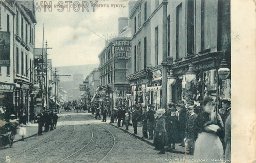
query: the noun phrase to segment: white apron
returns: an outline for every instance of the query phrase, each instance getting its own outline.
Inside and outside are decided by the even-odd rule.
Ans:
[[[198,137],[195,143],[194,158],[194,162],[214,163],[220,163],[224,162],[223,159],[223,147],[221,142],[218,136],[215,134],[203,132],[198,134]]]

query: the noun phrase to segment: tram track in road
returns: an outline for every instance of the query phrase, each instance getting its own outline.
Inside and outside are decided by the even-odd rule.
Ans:
[[[71,131],[64,131],[68,134],[63,134],[59,135],[62,137],[58,137],[57,141],[55,138],[54,143],[55,144],[49,145],[48,145],[44,151],[43,150],[42,155],[40,154],[38,154],[36,158],[35,157],[33,162],[41,162],[46,159],[49,154],[56,149],[57,146],[59,148],[66,145],[62,142],[64,141],[71,137],[74,133],[75,131],[75,127],[73,124],[72,127]],[[42,151],[42,149],[39,150]]]
[[[105,156],[98,161],[98,162],[102,162],[108,155],[113,149],[116,143],[116,138],[111,131],[105,128],[111,135],[113,139],[113,145],[112,146]]]
[[[80,151],[76,150],[78,152],[74,152],[72,153],[73,155],[69,154],[69,156],[67,156],[67,153],[66,152],[75,148],[80,144],[84,144],[85,141],[81,143],[81,140],[88,131],[80,128],[82,126],[76,127],[77,131],[75,129],[75,124],[73,133],[69,133],[69,134],[65,136],[67,138],[64,140],[58,140],[59,143],[55,144],[53,144],[52,148],[53,150],[46,149],[51,152],[47,152],[43,157],[45,157],[40,159],[41,160],[36,160],[36,162],[41,162],[42,160],[46,160],[49,162],[54,162],[52,163],[61,162],[60,159],[65,160],[61,158],[65,157],[67,160],[67,157],[69,157],[71,157]],[[84,149],[86,146],[86,145],[82,145],[85,146]],[[84,148],[80,149],[81,150]],[[61,145],[58,145],[59,144]]]
[[[103,129],[104,132],[102,133],[98,132],[100,131],[96,129],[93,129],[96,131],[92,132],[91,133],[91,138],[88,143],[82,146],[82,147],[75,151],[71,153],[66,157],[57,163],[70,162],[78,162],[80,157],[80,161],[82,160],[83,162],[100,162],[104,160],[112,150],[114,147],[116,143],[116,139],[112,132],[104,127],[98,127],[102,129]],[[109,134],[112,140],[112,142],[111,144],[107,144],[110,142],[105,140],[107,140],[105,132],[110,133]],[[88,161],[88,158],[93,156],[94,157],[98,157],[103,154],[101,153],[107,153],[102,156],[102,157],[95,159],[95,161],[89,160],[91,161]],[[103,136],[104,137],[100,137],[98,136],[102,134]],[[107,142],[102,142],[102,140],[104,140]],[[86,158],[83,157],[85,156]],[[103,148],[102,146],[103,144]],[[104,148],[105,146],[105,150]]]
[[[94,138],[93,133],[92,131],[91,136],[91,138],[89,142],[81,148],[70,154],[66,157],[60,161],[56,163],[61,163],[67,160],[72,157],[73,157],[80,152],[85,148],[93,141],[93,136]]]
[[[16,157],[21,156],[36,148],[38,148],[39,145],[45,143],[43,142],[48,142],[51,138],[52,140],[53,135],[55,135],[55,136],[59,134],[61,134],[62,129],[66,126],[61,126],[59,127],[57,128],[59,129],[56,129],[47,133],[47,136],[42,138],[42,139],[38,141],[29,147],[24,150],[13,155],[10,155],[9,158],[11,159],[18,158]],[[65,119],[68,118],[72,118],[70,117],[65,117]]]

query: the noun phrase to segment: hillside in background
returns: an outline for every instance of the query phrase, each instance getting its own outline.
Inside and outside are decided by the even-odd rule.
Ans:
[[[76,74],[82,74],[84,78],[95,68],[99,67],[98,66],[97,64],[89,64],[91,65],[86,65],[70,66],[56,67],[58,72],[58,74],[62,75],[66,75],[67,74],[72,76],[70,77],[61,77],[61,81],[73,81],[73,76]]]
[[[70,66],[56,67],[59,75],[72,75],[69,77],[60,77],[60,87],[67,92],[67,94],[70,100],[75,100],[79,99],[82,92],[79,91],[79,84],[82,84],[83,80],[84,82],[85,77],[91,73],[93,69],[97,68],[99,66],[96,64],[90,64],[92,65],[88,65]]]

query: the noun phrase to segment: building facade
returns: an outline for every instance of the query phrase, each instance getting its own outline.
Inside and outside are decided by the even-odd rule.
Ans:
[[[230,98],[230,76],[227,76],[225,80],[220,80],[218,70],[224,65],[220,62],[224,60],[226,67],[230,69],[230,60],[231,56],[230,47],[230,1],[184,0],[165,1],[157,0],[150,1],[148,0],[138,0],[134,6],[130,10],[129,15],[130,27],[132,32],[131,47],[132,45],[131,57],[128,63],[130,63],[127,78],[130,84],[132,92],[132,96],[135,103],[139,103],[145,106],[152,103],[157,108],[162,107],[162,77],[163,63],[167,63],[168,70],[167,89],[167,102],[179,103],[181,101],[188,101],[190,100],[197,101],[201,100],[204,96],[208,95],[219,98]],[[167,59],[163,61],[164,49],[167,51]],[[164,7],[167,1],[167,15],[164,15]],[[164,26],[163,21],[167,16],[167,26]],[[166,42],[167,46],[163,46],[165,38]],[[163,32],[165,27],[167,30],[166,34]]]
[[[32,90],[33,84],[33,65],[34,60],[33,57],[33,53],[35,41],[35,26],[36,22],[35,15],[34,3],[32,0],[25,3],[22,1],[0,1],[0,26],[1,36],[8,36],[1,38],[5,38],[5,43],[10,44],[7,46],[3,46],[4,51],[5,55],[1,59],[1,80],[5,83],[12,85],[11,92],[4,94],[7,102],[8,111],[15,114],[19,117],[23,114],[30,115],[31,99],[30,94]],[[8,50],[5,48],[8,47]]]
[[[222,67],[221,63],[224,59],[226,62],[226,67],[230,69],[231,61],[231,53],[230,46],[231,48],[230,33],[230,1],[212,1],[202,0],[198,1],[192,0],[178,0],[176,1],[169,1],[169,7],[171,12],[170,17],[170,35],[173,36],[170,40],[171,57],[173,61],[169,67],[173,72],[176,81],[171,87],[173,102],[177,102],[183,99],[188,100],[195,100],[199,101],[203,99],[204,96],[212,96],[218,98],[230,98],[230,75],[225,78],[224,80],[220,79],[220,75],[217,71]]]
[[[86,78],[88,80],[85,80],[89,82],[88,83],[87,85],[89,89],[90,95],[94,95],[97,89],[100,85],[100,73],[98,69],[99,68],[94,69]]]
[[[164,3],[159,0],[149,1],[151,0],[138,0],[134,7],[130,9],[129,16],[130,21],[129,25],[132,30],[132,38],[131,42],[132,48],[130,62],[131,64],[129,73],[127,77],[131,86],[133,100],[137,103],[139,103],[145,106],[149,104],[154,104],[158,109],[161,104],[161,93],[162,77],[161,73],[162,67],[161,65],[163,56],[163,37],[168,35],[163,33],[163,7]],[[169,13],[169,11],[166,12]]]
[[[121,104],[123,99],[125,99],[127,93],[129,93],[129,85],[126,79],[127,67],[127,61],[130,56],[130,52],[131,48],[130,43],[130,38],[124,37],[117,37],[115,38],[110,40],[107,44],[103,51],[100,53],[99,57],[100,63],[99,67],[100,75],[100,80],[101,86],[110,86],[113,91],[113,102],[114,106]]]

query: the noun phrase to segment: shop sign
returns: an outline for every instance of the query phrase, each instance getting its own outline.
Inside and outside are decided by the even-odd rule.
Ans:
[[[194,66],[195,70],[207,70],[215,68],[215,65],[213,61],[209,62],[205,62],[198,64],[197,64]]]
[[[146,89],[147,93],[149,91],[158,91],[163,87],[161,86],[155,86],[151,87],[147,87]]]
[[[129,52],[131,51],[131,48],[130,41],[125,41],[126,40],[122,41],[116,41],[112,44],[114,45],[113,48],[113,53],[114,53],[116,57],[127,57]]]
[[[115,46],[131,46],[130,41],[126,40],[118,40],[120,41],[116,41],[112,44]]]
[[[15,85],[7,84],[0,84],[0,91],[7,92],[13,92],[14,86]]]

